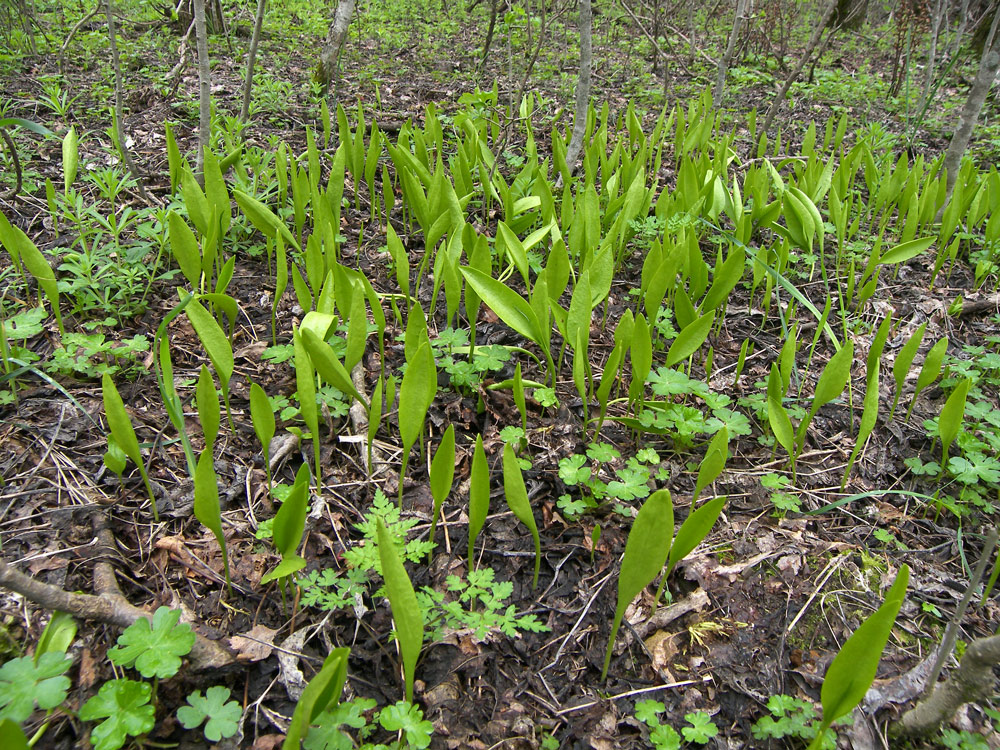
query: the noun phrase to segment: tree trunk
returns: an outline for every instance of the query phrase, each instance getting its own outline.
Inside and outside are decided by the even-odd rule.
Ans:
[[[866,19],[868,6],[868,0],[838,0],[836,12],[832,20],[837,28],[852,30],[857,30],[863,25]]]
[[[959,12],[959,24],[951,44],[951,48],[949,52],[949,57],[955,57],[959,52],[962,40],[967,26],[970,0],[963,0],[961,8]]]
[[[321,51],[320,59],[314,78],[322,87],[324,95],[328,93],[331,85],[336,79],[340,55],[347,37],[350,24],[354,14],[355,0],[339,0],[336,11],[325,42]]]
[[[721,105],[726,75],[733,56],[742,25],[748,10],[749,0],[737,0],[733,24],[725,52],[719,63],[715,90],[713,96],[713,105],[716,109]]]
[[[1000,10],[996,10],[994,15],[978,72],[960,117],[960,121],[946,152],[943,165],[947,176],[947,194],[950,198],[957,176],[962,158],[966,152],[974,128],[990,88],[1000,68],[1000,44],[997,44],[996,35],[997,24],[1000,19]]]
[[[120,60],[116,39],[116,29],[111,0],[105,0],[105,6],[109,36],[109,44],[114,76],[114,96],[115,130],[120,155],[130,173],[135,180],[144,200],[151,202],[142,178],[132,158],[127,146],[124,128],[122,100],[122,80]]]
[[[483,47],[482,57],[480,63],[480,70],[484,69],[491,48],[494,35],[498,11],[498,0],[491,0],[490,18],[487,32]]]
[[[945,721],[949,720],[962,705],[968,702],[987,698],[993,694],[995,685],[993,667],[1000,663],[1000,634],[991,637],[975,639],[968,646],[957,669],[943,682],[935,686],[931,695],[905,714],[893,728],[893,733],[910,736],[922,735],[931,732]]]
[[[566,163],[571,176],[575,170],[575,165],[583,147],[583,141],[586,130],[591,88],[592,50],[592,17],[591,0],[580,0],[579,5],[580,61],[579,74],[577,83],[573,131],[566,155]]]
[[[770,127],[788,91],[799,75],[811,57],[837,8],[838,0],[831,0],[820,22],[816,27],[814,33],[795,68],[789,74],[783,83],[771,106],[767,112],[761,129],[766,132]]]
[[[198,57],[199,87],[199,118],[198,149],[196,157],[196,172],[199,182],[203,184],[203,168],[205,151],[209,148],[211,127],[211,77],[208,53],[208,45],[205,12],[205,0],[193,0]]]
[[[253,33],[249,49],[240,118],[244,122],[248,120],[252,88],[255,59],[265,13],[266,0],[258,0]]]
[[[930,96],[935,75],[935,67],[937,55],[937,50],[940,32],[945,12],[945,6],[943,0],[937,0],[932,20],[930,47],[928,53],[928,57],[926,67],[922,99],[925,103]]]

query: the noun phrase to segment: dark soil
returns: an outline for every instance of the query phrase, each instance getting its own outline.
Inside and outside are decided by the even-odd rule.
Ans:
[[[821,514],[777,514],[758,478],[786,465],[752,435],[733,442],[727,469],[710,493],[729,497],[723,517],[705,542],[679,566],[669,582],[671,607],[651,618],[650,590],[628,610],[606,685],[598,681],[615,606],[617,571],[630,524],[610,509],[571,524],[559,514],[558,459],[585,449],[579,399],[570,380],[560,383],[558,410],[529,401],[528,441],[534,467],[524,474],[542,537],[543,558],[538,589],[531,589],[533,542],[501,502],[499,430],[518,421],[509,390],[441,391],[428,417],[432,446],[451,423],[459,435],[455,491],[446,504],[430,565],[410,567],[414,585],[444,590],[447,576],[465,571],[466,491],[475,434],[481,434],[495,475],[492,512],[477,546],[499,580],[514,582],[513,605],[538,616],[550,631],[477,640],[462,631],[425,646],[417,671],[416,699],[435,726],[434,748],[536,748],[548,732],[565,748],[648,748],[648,730],[631,715],[636,701],[651,697],[666,704],[665,720],[679,729],[687,712],[706,711],[721,731],[708,747],[780,746],[754,741],[749,730],[772,694],[784,693],[818,700],[822,676],[841,643],[878,604],[901,563],[912,567],[912,584],[878,675],[890,681],[920,663],[934,647],[967,582],[963,561],[974,565],[981,541],[974,531],[956,537],[957,519],[896,496],[873,496]],[[266,257],[240,254],[230,292],[240,303],[231,398],[235,431],[223,430],[215,455],[234,587],[226,592],[216,540],[192,516],[192,488],[148,358],[133,381],[117,380],[148,458],[162,521],[154,525],[139,476],[126,474],[124,485],[105,468],[100,381],[60,378],[60,387],[26,376],[16,402],[0,410],[0,524],[4,560],[40,581],[70,591],[92,592],[94,564],[111,563],[126,599],[151,612],[161,605],[182,609],[195,631],[241,652],[231,666],[203,674],[188,669],[161,686],[155,741],[201,746],[171,718],[189,692],[222,683],[247,710],[235,747],[274,748],[294,708],[279,647],[296,653],[307,681],[331,646],[351,646],[347,693],[393,704],[403,694],[387,601],[370,598],[331,615],[302,607],[259,579],[278,561],[272,546],[253,537],[257,523],[274,515],[247,403],[251,380],[272,396],[295,392],[293,369],[260,360],[270,340],[270,277]],[[497,80],[502,102],[517,93],[524,72],[510,76],[500,55],[476,78],[483,19],[476,17],[448,41],[452,58],[429,61],[425,42],[387,50],[369,30],[350,41],[338,92],[347,109],[361,100],[386,131],[422,116],[428,103],[453,113],[462,94]],[[368,479],[347,418],[329,418],[322,442],[323,496],[315,499],[302,553],[310,570],[338,569],[377,488],[394,497],[399,459],[398,431],[392,414],[377,436],[382,470]],[[198,88],[194,66],[186,66],[174,94],[154,84],[173,65],[178,35],[148,38],[158,27],[124,26],[122,44],[140,51],[129,65],[126,128],[149,190],[160,203],[169,200],[163,122],[177,119],[181,150],[193,155],[196,120],[187,115]],[[865,317],[876,322],[887,313],[902,322],[886,353],[899,347],[916,325],[929,320],[926,342],[947,334],[954,352],[995,332],[995,317],[946,315],[947,304],[959,294],[975,300],[970,270],[959,264],[946,282],[930,289],[929,270],[912,263],[883,281]],[[713,386],[734,399],[758,391],[785,338],[775,315],[764,316],[743,290],[733,296],[714,346]],[[295,84],[282,112],[258,113],[246,134],[251,145],[286,141],[297,154],[305,148],[305,124],[316,127],[318,111],[302,88],[314,61],[315,36],[304,33],[265,40],[260,67]],[[933,388],[921,396],[910,421],[881,419],[847,486],[847,494],[890,488],[927,490],[905,473],[904,457],[933,455],[921,421],[939,411],[943,393]],[[829,405],[814,421],[797,476],[805,512],[835,501],[860,414],[844,405]],[[20,198],[2,205],[4,214],[45,250],[62,247],[46,211],[44,178],[62,185],[59,147],[20,135],[28,184]],[[108,163],[106,106],[97,61],[72,50],[66,78],[80,98],[72,109],[85,163]],[[628,457],[639,447],[656,447],[662,458],[679,521],[688,514],[700,453],[634,434],[608,422],[601,436]],[[105,656],[121,629],[81,621],[68,706],[76,710],[113,672]],[[361,268],[378,291],[396,289],[383,252],[384,227],[373,227],[352,204],[344,210],[345,264]],[[650,66],[634,57],[627,40],[605,32],[598,41],[595,97],[617,111],[629,104],[629,76]],[[214,104],[219,112],[238,112],[245,40],[237,34],[230,57],[221,38],[213,43]],[[48,614],[17,595],[0,596],[10,654],[36,643]],[[1,86],[20,116],[33,116],[20,92],[39,93],[38,77],[55,71],[54,55],[25,55]],[[177,279],[154,284],[146,311],[108,334],[119,340],[154,331],[176,299]],[[424,462],[413,456],[403,495],[404,515],[419,519],[418,536],[429,532],[432,503]],[[179,319],[169,328],[177,378],[195,378],[205,358],[193,330]],[[641,264],[612,287],[607,327],[593,332],[590,355],[601,366]],[[541,135],[571,102],[555,76],[531,76],[526,87],[546,97],[535,115]],[[87,729],[69,714],[59,713],[38,747],[83,747]],[[850,731],[854,747],[878,747],[884,724],[906,706],[884,706]],[[1000,615],[995,599],[971,611],[962,624],[964,641],[995,633]],[[667,88],[671,104],[709,83],[677,56]],[[484,307],[478,331],[483,342],[526,345]],[[283,459],[274,480],[289,483],[301,462],[313,463],[308,440]],[[785,130],[801,132],[803,112],[822,123],[835,112],[822,102],[786,113]],[[278,340],[285,343],[301,314],[289,292],[278,309]],[[386,331],[386,371],[403,363],[400,329]],[[768,102],[771,88],[759,86],[731,93],[740,108]],[[59,343],[54,323],[29,346],[44,357]],[[368,393],[380,369],[373,339],[363,361]],[[741,344],[748,337],[755,348],[739,378],[733,378]],[[831,66],[854,66],[850,50],[833,50],[823,59]],[[822,339],[809,372],[814,379],[831,351]],[[872,537],[876,527],[892,531],[901,546],[895,550]],[[878,110],[869,116],[901,131],[894,114]],[[269,55],[279,47],[291,51],[288,64],[277,67]],[[803,284],[802,289],[822,309],[822,286]],[[415,268],[423,239],[405,238]],[[981,727],[982,715],[972,709],[961,726]],[[882,378],[883,403],[892,403],[892,378]],[[98,543],[102,528],[112,531],[114,547]],[[151,60],[157,38],[171,43]],[[515,127],[505,149],[519,150]],[[591,533],[598,522],[602,531],[595,549]],[[857,342],[861,362],[870,338]],[[564,68],[574,79],[572,54]]]

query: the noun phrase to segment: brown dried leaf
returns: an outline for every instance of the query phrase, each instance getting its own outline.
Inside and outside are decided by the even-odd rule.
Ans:
[[[256,625],[248,632],[234,636],[229,639],[230,646],[237,654],[237,660],[241,662],[255,662],[264,660],[272,654],[274,645],[273,640],[277,631],[261,625]]]

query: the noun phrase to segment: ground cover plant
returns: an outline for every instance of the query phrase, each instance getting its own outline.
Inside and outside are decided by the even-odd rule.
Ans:
[[[997,10],[976,6],[974,30],[942,23],[954,48],[934,79],[935,54],[905,13],[868,11],[869,51],[823,8],[784,2],[722,18],[693,4],[681,29],[663,6],[595,7],[593,90],[572,121],[578,9],[570,3],[351,3],[349,34],[336,35],[322,9],[294,0],[267,5],[248,115],[238,115],[255,8],[241,2],[186,3],[166,12],[121,2],[115,52],[105,22],[38,0],[7,20],[0,132],[5,133],[0,270],[0,604],[0,743],[5,747],[151,747],[183,743],[262,748],[685,747],[984,746],[997,718],[989,678],[960,698],[971,706],[943,731],[903,739],[897,718],[918,699],[940,642],[959,643],[947,674],[969,659],[988,671],[996,623],[994,537],[1000,477],[998,262],[1000,175],[990,161],[990,133],[949,173],[944,148]],[[338,38],[339,75],[323,85],[307,49]],[[787,73],[816,53],[813,72],[771,94]]]

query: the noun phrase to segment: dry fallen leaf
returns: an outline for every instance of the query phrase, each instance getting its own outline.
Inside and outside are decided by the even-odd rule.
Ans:
[[[254,662],[261,661],[269,657],[273,651],[273,640],[277,631],[261,625],[256,625],[248,632],[234,636],[229,639],[230,646],[237,654],[237,660],[243,662]]]

